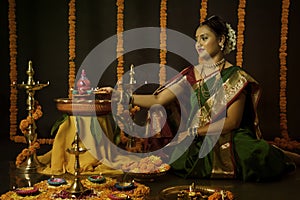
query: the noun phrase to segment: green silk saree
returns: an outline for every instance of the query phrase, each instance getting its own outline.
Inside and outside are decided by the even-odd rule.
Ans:
[[[263,140],[259,129],[257,113],[256,109],[260,94],[260,89],[258,83],[242,69],[236,66],[232,66],[223,70],[219,75],[222,80],[222,86],[220,90],[210,91],[208,90],[216,81],[217,76],[213,76],[209,78],[201,85],[195,79],[193,67],[186,69],[183,74],[193,87],[195,94],[191,98],[191,109],[189,113],[189,123],[186,125],[190,127],[197,126],[205,126],[226,116],[226,110],[242,92],[246,95],[246,100],[243,117],[239,128],[229,133],[219,135],[206,136],[206,141],[204,145],[205,136],[197,136],[185,152],[180,144],[175,148],[172,157],[180,157],[171,164],[173,172],[179,176],[186,178],[237,178],[246,181],[262,181],[272,179],[278,177],[287,171],[288,167],[290,166],[287,158],[281,150]],[[211,151],[203,157],[199,157],[202,145],[211,146]],[[216,98],[216,94],[222,90],[222,94],[223,98]],[[209,95],[207,95],[207,91],[209,91]]]

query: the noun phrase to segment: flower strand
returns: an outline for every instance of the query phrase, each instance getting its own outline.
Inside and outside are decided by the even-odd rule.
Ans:
[[[9,0],[8,11],[8,16],[9,36],[9,45],[10,65],[10,80],[11,84],[13,84],[17,82],[17,44],[16,23],[16,16],[15,9],[16,5],[15,0]],[[17,132],[17,115],[18,111],[17,104],[17,88],[11,86],[10,91],[10,138],[12,141]]]
[[[123,56],[124,52],[123,41],[124,21],[124,13],[123,15],[124,7],[124,0],[117,0],[117,4],[116,2],[117,8],[117,49],[116,47],[117,59],[118,63],[117,64],[117,81],[120,82],[124,73],[124,60]]]
[[[205,21],[205,20],[207,16],[207,10],[208,0],[202,0],[201,3],[200,14],[200,18],[199,20],[200,24]],[[200,58],[201,59],[199,55],[198,60],[198,62],[200,62]]]
[[[9,43],[10,65],[10,79],[11,85],[15,84],[17,81],[17,45],[16,22],[16,14],[15,10],[16,6],[15,0],[9,0],[8,10],[8,14],[9,38]],[[18,111],[17,104],[17,95],[18,91],[16,87],[11,87],[10,102],[10,139],[15,142],[20,143],[26,143],[26,140],[24,136],[16,135],[18,126],[17,123],[17,115]],[[51,144],[53,143],[53,139],[39,139],[41,142],[41,144]],[[34,118],[39,118],[42,114],[40,109],[38,109],[33,115]],[[23,127],[26,123],[22,120],[20,123],[20,128]],[[26,133],[25,129],[21,129],[22,133]]]
[[[76,67],[75,63],[76,53],[76,32],[75,28],[76,22],[76,0],[70,0],[69,4],[69,15],[68,19],[69,27],[69,78],[69,98],[73,97],[72,96],[72,90],[70,90],[74,87],[75,79],[75,75]]]
[[[167,36],[166,32],[167,22],[167,0],[161,0],[160,9],[160,26],[161,30],[160,35],[160,62],[159,81],[162,86],[165,83],[166,79],[166,68],[165,66],[167,62],[166,60],[167,50],[167,42],[166,44]]]
[[[289,12],[290,0],[282,0],[282,4],[281,25],[281,33],[279,53],[280,65],[280,90],[279,95],[280,117],[280,130],[282,138],[276,137],[272,143],[280,147],[280,148],[289,150],[300,149],[300,144],[299,142],[295,140],[291,140],[288,133],[287,108],[287,95],[286,97],[287,91],[286,92],[287,82],[287,63],[286,59],[287,55],[287,50],[288,28],[288,18]]]
[[[28,131],[29,126],[33,124],[35,122],[32,120],[36,120],[35,121],[42,117],[43,113],[42,111],[41,104],[40,106],[36,100],[35,105],[35,109],[31,114],[31,116],[29,116],[25,119],[21,120],[19,127],[21,131],[24,135],[29,134],[29,129]]]
[[[123,42],[124,22],[124,0],[117,0],[116,4],[117,6],[117,44],[116,48],[117,66],[117,79],[118,91],[122,92],[122,87],[118,87],[122,85],[122,79],[124,72],[124,55],[123,57],[124,51]],[[122,113],[124,109],[122,104],[118,104],[117,109],[117,113]],[[123,127],[119,127],[122,129],[123,129]]]
[[[20,121],[19,127],[24,136],[16,136],[15,135],[14,140],[15,142],[19,142],[26,143],[27,142],[25,138],[26,134],[29,134],[29,129],[28,131],[29,126],[33,124],[34,123],[33,120],[35,121],[41,118],[43,114],[41,105],[37,102],[39,101],[35,101],[35,108],[33,112],[32,111],[31,116],[27,116],[27,118]],[[36,141],[40,143],[38,144],[53,144],[54,140],[55,139],[49,138],[41,138]]]
[[[290,1],[288,0],[282,0],[282,6],[281,27],[281,36],[279,53],[280,65],[280,103],[280,128],[281,134],[285,139],[289,140],[288,130],[287,123],[287,99],[286,95],[287,77],[287,65],[286,60],[287,52],[286,54],[287,47],[287,43],[288,23],[288,18]]]
[[[36,150],[40,148],[40,146],[39,142],[35,142],[31,144],[28,148],[24,148],[21,153],[17,156],[16,161],[15,163],[17,167],[21,165],[25,160],[35,153],[36,153]]]
[[[245,16],[246,0],[241,0],[239,1],[238,10],[238,18],[237,35],[237,45],[236,60],[237,66],[238,66],[242,67],[243,59],[243,51],[244,39],[245,21]]]
[[[200,16],[200,22],[201,24],[204,20],[205,22],[205,20],[207,16],[207,8],[208,0],[203,0],[201,1]]]

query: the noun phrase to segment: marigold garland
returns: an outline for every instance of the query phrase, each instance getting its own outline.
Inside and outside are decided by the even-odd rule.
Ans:
[[[288,18],[290,1],[288,0],[282,0],[282,6],[281,27],[281,36],[279,53],[280,65],[280,103],[280,128],[282,136],[286,139],[289,140],[288,130],[287,123],[287,100],[286,96],[287,76],[287,65],[286,60],[287,52],[286,54],[287,47],[287,43],[288,23]]]
[[[117,35],[117,45],[116,49],[117,65],[117,80],[118,86],[121,86],[122,82],[122,77],[124,73],[124,55],[123,57],[124,51],[123,42],[124,22],[124,13],[123,15],[124,7],[124,0],[117,0],[116,4],[117,6],[117,31],[116,29]],[[122,113],[124,109],[122,104],[118,104],[117,111],[118,114]],[[117,87],[118,91],[122,92],[122,87]],[[123,127],[120,128],[123,129]]]
[[[200,22],[201,24],[204,20],[205,22],[205,20],[207,16],[207,10],[208,0],[203,0],[201,1],[200,16]]]
[[[166,69],[165,65],[167,64],[166,58],[167,54],[167,42],[166,44],[167,36],[166,30],[167,26],[167,0],[161,0],[160,9],[160,27],[161,31],[160,34],[160,65],[159,78],[159,82],[162,86],[165,83],[166,79]]]
[[[30,148],[24,148],[21,153],[17,156],[16,161],[15,163],[17,167],[21,165],[26,159],[35,153],[36,153],[36,150],[40,148],[40,146],[39,142],[35,142],[33,143],[28,147]]]
[[[237,66],[238,66],[242,67],[243,59],[243,51],[244,39],[245,21],[245,17],[246,11],[245,13],[246,4],[246,0],[241,0],[239,1],[238,10],[238,18],[237,35],[237,47],[236,58],[236,62]]]
[[[117,80],[120,84],[123,75],[124,73],[124,59],[123,55],[124,53],[123,40],[124,22],[124,13],[123,15],[124,7],[124,0],[117,0],[116,4],[117,6],[117,49],[116,47],[117,59],[118,63],[117,64]]]
[[[76,32],[75,28],[76,22],[76,0],[70,0],[69,4],[69,15],[68,19],[69,29],[69,98],[73,97],[72,96],[72,93],[71,88],[75,87],[74,86],[75,80],[75,75],[76,67],[75,63],[76,53],[75,48],[76,50],[76,40],[75,36]]]
[[[11,85],[15,84],[17,81],[17,43],[16,22],[16,15],[15,11],[16,5],[15,0],[9,0],[8,9],[8,13],[9,39],[9,43],[10,65],[10,79]],[[17,123],[17,115],[18,111],[17,104],[17,97],[18,91],[16,87],[11,87],[10,92],[10,139],[15,142],[20,143],[25,143],[27,142],[25,137],[24,136],[16,135],[18,126]],[[41,144],[51,144],[53,143],[53,139],[47,139],[43,138],[45,139],[38,139],[38,142],[39,140]],[[20,122],[23,123],[25,122]]]
[[[32,113],[30,117],[29,115],[26,119],[21,120],[19,127],[21,131],[24,135],[29,134],[29,132],[28,127],[33,124],[33,120],[35,120],[35,121],[42,117],[43,113],[42,111],[41,104],[40,106],[36,100],[35,103],[35,109]]]
[[[30,115],[25,119],[21,120],[19,127],[24,136],[20,137],[22,136],[15,137],[22,142],[26,143],[27,142],[25,138],[26,137],[28,136],[29,132],[28,128],[31,125],[37,120],[42,117],[43,114],[41,104],[40,106],[36,100],[35,103],[35,110],[31,112],[33,113]],[[21,153],[17,156],[16,161],[16,166],[20,166],[27,158],[36,152],[37,151],[35,150],[40,148],[40,144],[51,144],[53,143],[53,139],[39,139],[30,144],[31,145],[27,148],[24,148]]]
[[[16,25],[16,21],[15,6],[16,8],[15,0],[9,0],[8,11],[8,16],[9,36],[9,42],[10,62],[10,83],[12,84],[16,82],[17,82],[17,42]],[[17,115],[18,111],[17,104],[17,92],[18,94],[17,88],[11,86],[10,91],[10,139],[13,140],[17,132]]]
[[[201,23],[205,21],[207,16],[207,12],[208,0],[202,0],[201,2],[200,15],[199,22]],[[198,62],[200,62],[200,57],[198,57]]]
[[[288,18],[289,12],[290,0],[282,0],[282,5],[281,28],[281,35],[279,52],[280,66],[280,92],[279,97],[280,97],[279,101],[280,111],[280,129],[282,138],[277,137],[274,139],[274,143],[278,146],[284,149],[292,150],[296,149],[300,149],[300,143],[294,140],[291,140],[288,133],[287,116],[287,98],[286,93],[287,93],[286,89],[287,85],[287,63],[286,59],[287,55],[286,50],[287,50],[288,28]]]
[[[208,197],[208,200],[219,200],[224,199],[223,195],[219,192],[217,191],[215,192]],[[225,191],[225,197],[226,195],[225,199],[232,200],[234,199],[234,196],[232,192],[230,191]]]

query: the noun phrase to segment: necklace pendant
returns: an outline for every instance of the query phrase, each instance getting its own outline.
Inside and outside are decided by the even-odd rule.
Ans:
[[[204,120],[201,108],[200,107],[197,114],[197,118],[198,122],[197,121],[198,127],[202,127],[204,124]]]

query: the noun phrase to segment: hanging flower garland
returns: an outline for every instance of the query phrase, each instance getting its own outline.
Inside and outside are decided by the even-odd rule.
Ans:
[[[16,23],[16,18],[15,9],[16,5],[15,0],[9,0],[8,17],[9,25],[9,41],[10,63],[10,77],[11,85],[15,84],[17,81],[17,44]],[[24,136],[16,135],[17,131],[17,114],[18,110],[17,105],[17,88],[15,87],[11,87],[10,104],[10,139],[15,142],[20,143],[25,143],[27,142],[25,137]],[[43,138],[45,139],[38,139],[37,141],[42,144],[51,144],[53,143],[53,139],[47,139]],[[24,126],[24,121],[22,120],[20,124],[20,128]],[[40,114],[39,110],[37,110],[34,115],[35,116]],[[21,130],[23,133],[22,129]]]
[[[242,67],[243,59],[243,51],[244,39],[245,21],[245,14],[246,0],[241,0],[239,1],[238,10],[238,17],[237,34],[237,47],[236,58],[236,62],[237,66],[238,66]]]
[[[29,134],[29,129],[28,131],[29,126],[33,125],[35,121],[42,117],[43,114],[41,106],[39,105],[37,101],[35,103],[35,109],[32,114],[32,116],[29,116],[25,119],[21,120],[19,127],[21,131],[24,135],[25,136],[28,134]],[[29,156],[36,152],[36,149],[40,148],[40,143],[37,141],[36,141],[32,144],[30,144],[29,148],[24,148],[21,153],[17,156],[16,161],[16,166],[20,166]],[[25,137],[21,137],[23,138],[21,139],[25,139]],[[24,142],[26,142],[25,140]]]
[[[118,83],[119,83],[123,82],[121,80],[124,73],[124,59],[123,55],[124,51],[123,42],[124,22],[124,13],[123,15],[124,7],[124,0],[117,0],[116,6],[117,4],[117,46],[116,51],[117,55],[117,79]]]
[[[201,23],[205,21],[207,16],[207,12],[208,0],[202,0],[201,2],[200,15],[199,22]],[[200,62],[200,55],[198,58],[198,62]]]
[[[122,85],[122,77],[124,73],[124,55],[123,57],[124,51],[123,42],[124,22],[124,13],[123,15],[124,9],[124,0],[117,0],[116,4],[117,6],[117,44],[116,48],[117,68],[117,86],[118,84],[117,90],[121,92],[122,92],[122,87],[118,87]],[[117,108],[117,112],[118,114],[122,113],[124,109],[122,104],[118,104]],[[121,130],[122,130],[125,128],[121,126]],[[122,131],[121,132],[122,135]]]
[[[200,16],[200,22],[201,24],[204,20],[205,22],[205,20],[207,16],[207,10],[208,0],[203,0],[201,1]]]
[[[72,92],[71,88],[75,87],[74,86],[75,80],[75,75],[76,67],[75,63],[76,53],[75,48],[76,50],[76,40],[75,36],[76,32],[75,28],[76,22],[76,0],[70,0],[69,4],[69,15],[68,19],[69,27],[69,98],[73,97],[72,96]]]
[[[167,42],[166,44],[167,36],[166,30],[167,26],[167,0],[161,0],[160,9],[160,26],[161,30],[160,35],[160,66],[159,77],[159,81],[160,85],[163,85],[166,81],[166,69],[165,65],[167,64],[166,58],[167,52]]]
[[[282,138],[277,137],[274,139],[274,143],[278,146],[284,149],[292,150],[296,149],[300,149],[300,143],[294,140],[291,140],[288,133],[287,116],[287,99],[286,95],[287,79],[287,63],[286,59],[287,55],[286,51],[287,49],[288,27],[288,18],[289,12],[290,0],[282,0],[282,5],[281,28],[281,36],[279,52],[280,66],[280,92],[279,96],[280,96],[279,102],[280,106],[280,129],[282,137]]]
[[[10,80],[11,84],[17,82],[17,44],[16,23],[16,19],[15,6],[16,8],[15,0],[9,0],[8,10],[9,36],[9,42],[10,62]],[[13,140],[17,132],[17,115],[18,111],[17,106],[17,88],[11,86],[10,91],[10,139]]]
[[[29,132],[28,127],[33,124],[33,120],[35,120],[35,121],[42,117],[43,113],[42,111],[41,104],[40,106],[36,100],[35,103],[35,109],[33,113],[32,112],[32,116],[33,117],[29,116],[25,119],[21,120],[19,127],[21,131],[24,135],[29,134]]]
[[[28,131],[29,126],[33,124],[33,120],[35,121],[41,118],[43,114],[41,105],[37,102],[39,101],[35,101],[35,108],[31,115],[32,116],[27,116],[27,118],[20,121],[19,127],[21,131],[24,135],[24,136],[14,136],[16,137],[15,140],[19,142],[25,143],[27,142],[25,138],[26,135],[29,134],[29,129]],[[52,144],[54,140],[55,139],[41,138],[39,139],[38,139],[35,141],[41,144]]]
[[[117,45],[116,49],[117,65],[117,80],[118,88],[117,86],[118,91],[122,92],[122,79],[124,72],[124,55],[123,57],[124,51],[123,35],[124,29],[124,0],[117,0],[116,4],[117,6]],[[124,111],[124,108],[122,104],[118,104],[117,111],[118,115],[120,116],[128,111],[132,117],[133,114],[140,109],[136,106],[127,111]],[[120,131],[120,137],[121,143],[126,143],[131,139],[127,137],[123,130],[124,130],[125,125],[123,123],[119,123]],[[129,151],[140,151],[141,147],[141,145],[136,145],[135,148],[129,147],[125,148]]]
[[[35,153],[36,153],[36,150],[40,148],[40,146],[39,142],[35,142],[31,144],[29,148],[24,148],[21,153],[17,156],[16,161],[15,163],[17,167],[21,165],[26,159]]]
[[[19,140],[25,143],[26,142],[25,135],[27,138],[27,134],[29,134],[29,129],[28,131],[29,126],[34,124],[34,120],[35,121],[41,118],[43,114],[41,105],[36,101],[35,102],[35,108],[31,116],[29,116],[25,119],[21,120],[19,127],[24,136],[21,136],[18,137]],[[38,139],[34,142],[27,148],[24,148],[21,153],[17,156],[16,161],[16,166],[18,166],[22,164],[28,157],[37,152],[35,151],[40,148],[40,144],[53,144],[54,139],[48,139],[42,138],[44,139]]]
[[[288,25],[288,21],[289,7],[290,1],[288,0],[283,0],[282,3],[282,7],[281,28],[281,36],[279,53],[280,65],[280,117],[280,128],[283,138],[288,139],[289,139],[287,123],[287,107],[286,89],[287,83],[287,65],[286,60],[287,52],[286,54],[287,46],[287,41]]]

